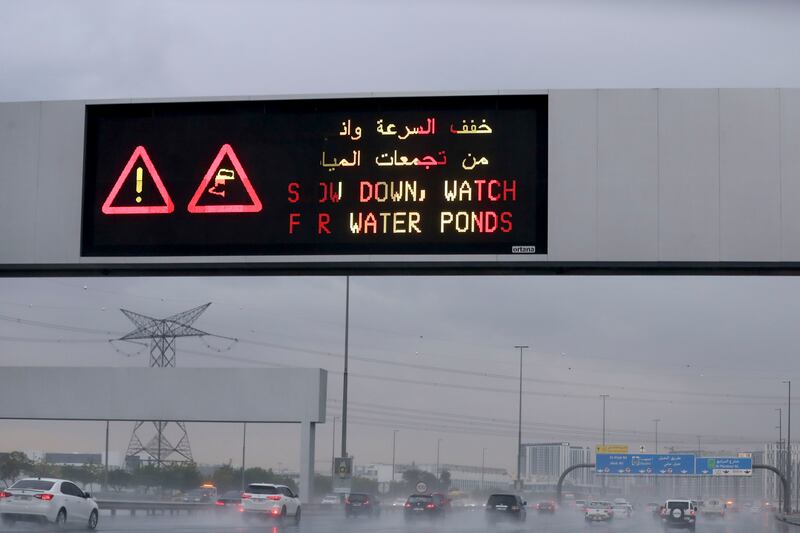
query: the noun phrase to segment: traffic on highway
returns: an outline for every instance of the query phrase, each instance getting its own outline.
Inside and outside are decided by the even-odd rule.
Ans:
[[[562,532],[590,529],[643,532],[676,529],[727,532],[764,531],[789,531],[790,525],[775,519],[775,507],[768,502],[744,502],[741,507],[715,499],[708,501],[672,498],[662,502],[631,502],[624,498],[576,500],[571,498],[559,504],[551,499],[531,504],[519,493],[507,492],[490,494],[484,503],[476,504],[460,495],[455,501],[445,493],[415,493],[386,505],[377,494],[349,493],[340,497],[333,494],[324,496],[318,503],[303,505],[288,486],[251,482],[244,492],[229,491],[206,502],[187,502],[185,518],[177,518],[156,500],[149,501],[150,507],[144,518],[118,516],[101,507],[94,497],[69,480],[41,478],[25,478],[0,491],[0,518],[3,529],[9,531],[26,531],[52,527],[112,531],[174,530],[176,526],[186,530],[253,531],[273,530],[304,531],[521,531]],[[206,486],[205,491],[211,495],[213,488]],[[147,502],[142,502],[142,509],[147,509]]]
[[[266,532],[275,533],[280,531],[317,533],[354,532],[417,532],[421,533],[502,532],[574,533],[583,531],[641,533],[662,533],[666,530],[662,519],[637,505],[632,505],[633,511],[625,516],[615,514],[613,518],[597,522],[587,521],[583,512],[572,505],[557,506],[555,512],[537,513],[532,506],[522,510],[523,517],[510,515],[499,518],[493,512],[483,508],[476,510],[452,509],[441,516],[426,514],[410,521],[404,511],[393,511],[389,508],[378,514],[363,513],[351,514],[343,503],[332,508],[311,504],[299,523],[291,517],[277,518],[266,516],[258,520],[248,519],[239,514],[208,510],[185,516],[109,516],[101,511],[101,519],[97,527],[98,531],[127,533],[153,531]],[[753,513],[749,511],[719,519],[698,519],[695,531],[719,533],[787,533],[796,527],[777,521],[767,512]],[[3,531],[18,532],[49,530],[44,525],[19,522],[12,524],[5,522]],[[84,524],[68,524],[64,527],[82,531]],[[491,500],[497,502],[506,501],[512,505],[514,499],[502,497]]]

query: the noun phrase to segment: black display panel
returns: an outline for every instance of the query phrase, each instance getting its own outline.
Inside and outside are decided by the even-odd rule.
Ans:
[[[166,256],[398,254],[542,254],[547,253],[547,95],[373,98],[87,105],[81,255],[85,256]]]

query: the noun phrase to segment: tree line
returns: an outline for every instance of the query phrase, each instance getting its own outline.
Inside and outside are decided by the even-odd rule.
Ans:
[[[115,468],[108,471],[107,489],[116,492],[133,489],[137,489],[146,494],[167,490],[182,492],[197,488],[203,483],[211,481],[220,493],[230,490],[239,490],[242,486],[242,470],[228,463],[214,468],[210,475],[204,476],[195,463],[164,463],[160,468],[154,464],[143,464],[132,470]],[[0,479],[8,487],[23,476],[69,479],[83,486],[104,484],[106,480],[103,465],[58,465],[30,459],[24,452],[16,451],[0,456]],[[417,483],[424,482],[430,490],[446,491],[450,485],[450,473],[443,470],[438,480],[434,474],[416,469],[404,471],[400,480],[390,485],[390,493],[409,494],[415,492]],[[294,478],[261,467],[250,467],[244,471],[244,484],[259,482],[287,485],[296,492],[298,488]],[[355,476],[352,481],[352,491],[377,494],[379,484],[371,479]],[[315,474],[315,494],[332,493],[332,480],[330,476]]]

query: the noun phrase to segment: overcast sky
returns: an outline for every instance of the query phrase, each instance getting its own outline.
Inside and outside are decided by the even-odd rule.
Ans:
[[[800,306],[800,281],[793,278],[535,277],[357,277],[352,279],[350,449],[358,462],[391,461],[392,428],[398,428],[398,461],[434,462],[437,438],[442,438],[442,462],[479,464],[482,447],[488,448],[487,465],[511,468],[514,463],[518,343],[533,346],[526,355],[525,440],[594,444],[600,440],[600,394],[608,393],[609,441],[652,446],[653,418],[661,418],[659,442],[693,450],[700,441],[721,450],[752,449],[776,437],[777,413],[785,392],[780,379],[800,376],[796,320]],[[0,2],[0,101],[16,100],[398,92],[453,92],[578,87],[800,87],[800,3],[787,1],[438,1],[385,2],[356,0],[333,2],[132,2]],[[106,342],[132,329],[119,307],[161,317],[210,301],[214,303],[196,324],[202,330],[243,340],[235,344],[219,339],[180,341],[179,366],[312,365],[330,370],[328,415],[339,415],[344,337],[344,278],[270,278],[0,279],[0,365],[147,365],[145,354],[133,355],[140,347]],[[94,451],[102,447],[104,427],[96,423],[2,422],[0,449],[43,449],[49,451]],[[267,466],[297,467],[297,427],[267,426],[249,430],[252,461]],[[194,454],[199,462],[239,461],[240,426],[189,425]],[[320,470],[329,464],[331,436],[328,423],[318,431],[317,456]],[[123,452],[130,436],[130,423],[112,426],[112,449]],[[65,331],[52,325],[84,327],[97,332]],[[16,319],[38,320],[50,325],[25,325]]]

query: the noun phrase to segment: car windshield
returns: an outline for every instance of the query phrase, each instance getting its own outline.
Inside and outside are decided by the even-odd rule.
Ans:
[[[491,495],[488,501],[489,506],[503,505],[507,505],[507,506],[516,504],[516,497],[512,495]]]
[[[413,495],[408,498],[408,502],[413,504],[416,503],[420,503],[429,502],[433,500],[432,496],[428,495]]]
[[[351,502],[358,503],[364,502],[369,500],[369,499],[368,495],[364,494],[350,494],[349,498]]]
[[[275,486],[255,485],[248,485],[247,492],[251,494],[266,495],[270,495],[279,494],[279,490]]]
[[[231,491],[226,491],[222,496],[222,498],[227,499],[236,499],[240,498],[241,493],[239,491],[233,490],[229,490]]]
[[[611,507],[611,504],[607,502],[598,502],[597,501],[589,503],[589,508],[594,509],[607,509]]]
[[[16,482],[9,488],[14,489],[25,489],[46,491],[51,489],[55,482],[33,479],[25,479]]]

